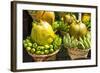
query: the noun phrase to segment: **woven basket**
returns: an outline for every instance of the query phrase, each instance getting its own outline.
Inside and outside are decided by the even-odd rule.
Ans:
[[[37,62],[40,61],[40,62],[45,61],[57,60],[56,59],[56,55],[59,51],[61,49],[59,49],[54,52],[50,54],[46,55],[39,55],[27,53],[31,56],[32,56],[33,60]]]
[[[83,50],[81,49],[72,48],[68,48],[67,50],[68,54],[72,60],[77,59],[83,59],[87,58],[88,53],[90,49]]]

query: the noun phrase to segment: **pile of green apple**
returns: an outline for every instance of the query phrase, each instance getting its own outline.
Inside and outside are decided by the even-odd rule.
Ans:
[[[62,42],[62,39],[58,36],[56,36],[52,43],[47,45],[48,44],[43,45],[39,45],[38,43],[32,41],[31,37],[29,36],[23,41],[24,47],[26,50],[28,52],[32,54],[41,55],[47,55],[52,53],[59,49]]]

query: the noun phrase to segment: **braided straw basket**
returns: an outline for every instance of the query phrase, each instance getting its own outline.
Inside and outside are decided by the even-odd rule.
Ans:
[[[77,59],[83,59],[87,58],[88,53],[90,49],[83,50],[81,49],[72,48],[68,48],[67,50],[68,54],[72,60]]]

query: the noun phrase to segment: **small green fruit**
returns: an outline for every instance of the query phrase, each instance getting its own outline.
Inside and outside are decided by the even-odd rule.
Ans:
[[[31,47],[28,47],[25,49],[29,52],[31,49]]]
[[[41,54],[41,51],[36,51],[36,54],[39,55]]]
[[[32,48],[31,51],[32,54],[36,51],[35,48]]]
[[[47,54],[49,53],[49,50],[45,50],[44,53]]]
[[[48,45],[43,46],[47,49],[51,47]]]
[[[24,45],[25,48],[28,46],[25,42]]]
[[[51,48],[50,51],[51,53],[54,52],[54,49]]]
[[[29,42],[28,45],[30,47],[32,47],[32,43]]]

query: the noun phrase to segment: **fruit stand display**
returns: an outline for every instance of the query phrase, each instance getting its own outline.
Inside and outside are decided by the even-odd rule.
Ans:
[[[28,54],[32,57],[34,61],[42,61],[57,60],[78,59],[83,59],[88,58],[88,53],[90,52],[91,44],[91,15],[88,13],[79,13],[65,12],[61,12],[43,11],[39,11],[27,10],[28,15],[29,15],[32,20],[30,24],[31,24],[30,29],[31,29],[30,33],[26,35],[23,39],[23,44],[24,48],[27,52],[27,54]],[[64,59],[63,58],[64,56]]]

